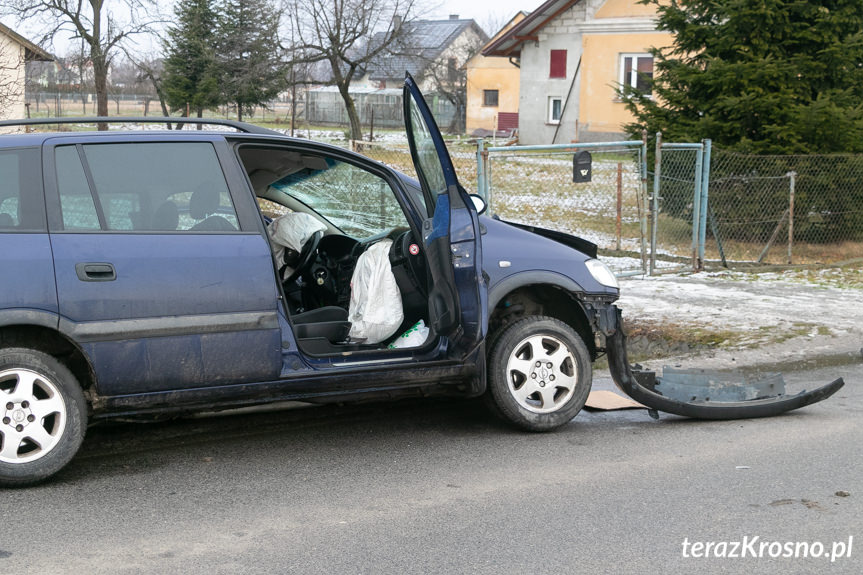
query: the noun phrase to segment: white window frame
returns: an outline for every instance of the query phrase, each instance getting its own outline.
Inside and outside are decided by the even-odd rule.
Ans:
[[[562,97],[556,96],[548,96],[547,115],[547,124],[559,124],[563,113],[563,101]],[[556,119],[553,118],[554,106],[554,101],[560,101],[560,117]]]
[[[637,90],[638,70],[638,59],[648,59],[653,60],[653,56],[648,53],[621,53],[619,59],[619,82],[621,87],[626,86]],[[632,58],[633,64],[628,78],[625,77],[625,58]],[[652,99],[652,92],[644,95],[647,97]]]

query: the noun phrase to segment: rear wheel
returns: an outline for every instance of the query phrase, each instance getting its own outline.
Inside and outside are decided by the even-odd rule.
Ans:
[[[584,406],[591,387],[592,371],[588,350],[580,337],[571,327],[559,320],[543,316],[531,316],[518,321],[506,327],[495,340],[489,357],[488,374],[488,395],[496,410],[507,420],[521,428],[533,431],[549,431],[570,421]]]
[[[9,486],[29,485],[44,480],[64,467],[73,457],[84,440],[86,418],[86,402],[78,382],[67,368],[53,357],[39,351],[22,348],[0,349],[0,485]]]

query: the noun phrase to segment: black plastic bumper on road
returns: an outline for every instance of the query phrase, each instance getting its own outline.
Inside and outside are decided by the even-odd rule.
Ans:
[[[790,396],[781,395],[775,397],[735,402],[703,401],[688,402],[663,395],[642,385],[636,377],[627,359],[626,337],[623,331],[620,311],[617,309],[617,325],[613,334],[607,335],[607,353],[611,374],[617,386],[630,397],[649,408],[664,412],[692,418],[718,420],[770,417],[821,401],[831,396],[845,384],[841,377],[827,385],[811,391],[806,391]]]

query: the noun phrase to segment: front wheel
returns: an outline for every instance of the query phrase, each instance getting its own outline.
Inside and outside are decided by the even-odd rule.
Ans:
[[[532,316],[520,320],[506,327],[496,340],[489,355],[488,374],[488,396],[496,410],[507,420],[519,427],[532,431],[548,431],[563,425],[576,416],[586,402],[592,382],[592,371],[589,353],[582,339],[570,326],[559,320],[543,316]]]
[[[51,356],[39,351],[22,348],[0,349],[0,486],[22,486],[39,482],[56,473],[72,459],[83,441],[86,421],[86,402],[79,384],[68,368]]]

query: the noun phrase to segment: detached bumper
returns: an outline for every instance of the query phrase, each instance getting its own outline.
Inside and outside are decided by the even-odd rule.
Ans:
[[[634,370],[627,361],[626,337],[622,329],[621,311],[615,307],[616,320],[613,333],[606,333],[607,355],[612,376],[619,389],[638,402],[652,409],[692,418],[718,420],[769,417],[822,401],[832,395],[844,385],[842,377],[825,386],[793,395],[784,395],[784,389],[775,389],[776,395],[763,396],[763,389],[757,392],[758,398],[739,401],[710,401],[710,391],[695,392],[703,382],[694,376],[689,386],[680,384],[666,385],[651,371]],[[723,395],[729,396],[727,378],[723,385]],[[740,397],[745,397],[752,394],[743,389]],[[741,382],[740,387],[748,385]],[[710,375],[705,371],[701,375]]]

